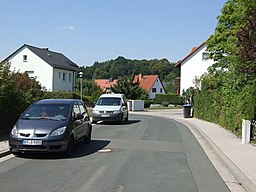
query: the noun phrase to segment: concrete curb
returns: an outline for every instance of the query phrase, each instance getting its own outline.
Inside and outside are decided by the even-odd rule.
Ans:
[[[242,171],[230,160],[216,144],[201,130],[198,126],[191,122],[185,122],[180,119],[174,119],[188,126],[192,126],[195,127],[198,132],[207,142],[211,147],[218,157],[222,160],[225,165],[237,180],[244,188],[246,191],[250,192],[254,192],[256,191],[256,187]]]
[[[11,154],[11,151],[9,149],[7,150],[0,151],[0,158],[1,158],[10,154]]]

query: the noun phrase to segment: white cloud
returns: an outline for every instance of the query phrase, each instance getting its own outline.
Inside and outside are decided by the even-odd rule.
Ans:
[[[67,26],[63,26],[63,29],[73,31],[75,30],[75,26],[71,25]]]

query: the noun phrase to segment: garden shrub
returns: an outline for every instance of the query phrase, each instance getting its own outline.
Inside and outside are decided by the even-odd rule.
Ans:
[[[154,101],[155,104],[159,104],[168,103],[167,105],[168,107],[168,104],[180,105],[183,104],[183,99],[180,95],[172,94],[156,94],[156,98],[155,96]]]

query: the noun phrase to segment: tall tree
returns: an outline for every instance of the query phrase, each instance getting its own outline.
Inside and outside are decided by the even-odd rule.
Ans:
[[[255,77],[256,73],[256,5],[254,5],[248,8],[248,12],[246,18],[246,25],[242,27],[242,28],[237,34],[238,41],[239,55],[241,56],[242,62],[237,66],[240,71],[246,73]]]
[[[254,58],[255,52],[255,14],[256,0],[227,0],[227,1],[221,11],[221,14],[218,18],[218,23],[214,34],[207,42],[207,49],[210,53],[210,58],[214,59],[215,63],[209,70],[209,74],[204,76],[201,83],[201,90],[197,91],[195,102],[195,112],[196,116],[212,121],[216,122],[236,133],[239,135],[241,134],[241,125],[242,119],[253,119],[256,108],[256,89],[255,66],[255,62]]]
[[[115,93],[121,93],[125,94],[128,99],[140,99],[144,100],[148,99],[148,95],[146,91],[139,86],[139,81],[134,81],[134,76],[130,76],[132,77],[120,77],[117,82],[117,83],[114,88],[113,86],[112,88]]]

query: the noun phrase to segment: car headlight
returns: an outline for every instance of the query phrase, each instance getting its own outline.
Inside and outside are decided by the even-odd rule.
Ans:
[[[115,110],[114,109],[113,114],[117,114],[121,112],[119,110]]]
[[[93,109],[92,112],[92,113],[99,114],[100,114],[100,111],[98,110]]]
[[[52,132],[50,136],[59,136],[63,134],[64,134],[66,127],[67,126],[59,128]]]
[[[18,136],[18,130],[16,125],[14,125],[13,129],[11,131],[11,135],[16,136]]]

